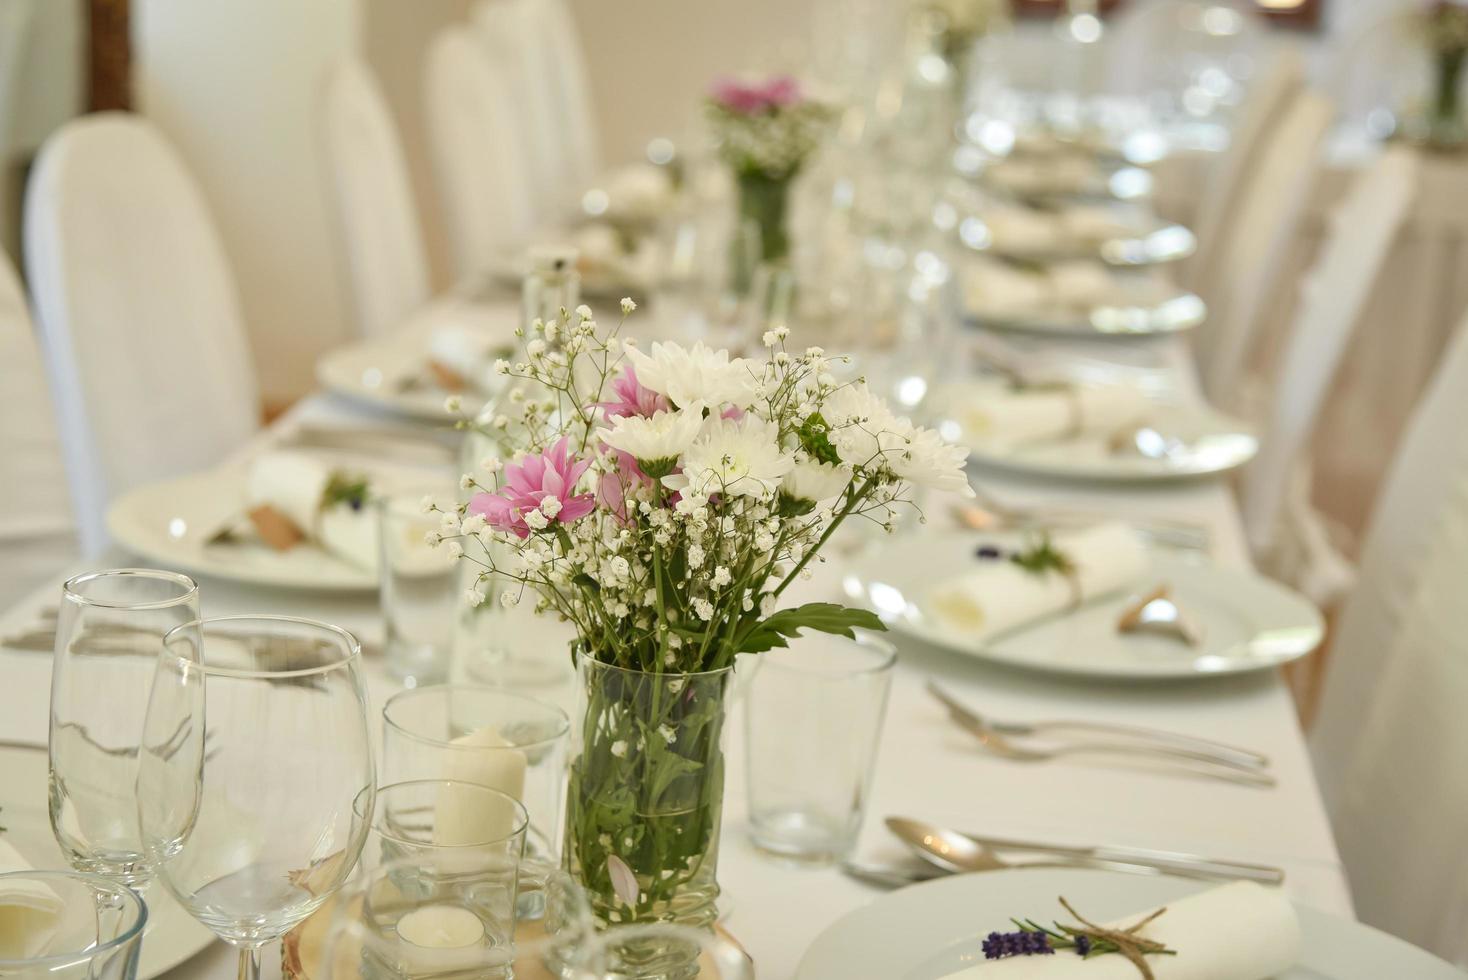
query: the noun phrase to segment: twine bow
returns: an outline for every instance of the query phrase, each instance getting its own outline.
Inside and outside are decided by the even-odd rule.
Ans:
[[[1160,953],[1169,951],[1164,943],[1138,936],[1137,932],[1166,912],[1166,907],[1158,909],[1128,928],[1119,930],[1107,928],[1091,922],[1079,914],[1063,896],[1058,901],[1084,928],[1060,926],[1070,936],[1085,936],[1093,941],[1100,940],[1113,944],[1118,952],[1130,961],[1138,970],[1143,980],[1155,980],[1155,976],[1144,957],[1149,953]]]

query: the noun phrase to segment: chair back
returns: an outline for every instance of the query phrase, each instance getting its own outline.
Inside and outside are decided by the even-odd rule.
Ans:
[[[62,127],[43,145],[26,196],[25,248],[30,285],[40,326],[41,346],[56,403],[69,482],[84,554],[94,555],[106,545],[105,513],[110,500],[140,484],[203,469],[220,462],[259,428],[259,398],[231,270],[201,192],[175,151],[150,123],[127,113],[104,113],[81,118]]]

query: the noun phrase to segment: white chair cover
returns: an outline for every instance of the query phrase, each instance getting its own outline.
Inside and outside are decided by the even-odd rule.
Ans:
[[[425,95],[429,143],[457,273],[461,277],[481,272],[499,253],[523,240],[532,227],[531,192],[516,119],[513,89],[489,59],[476,35],[468,27],[453,27],[441,33],[430,46],[426,66]]]
[[[1266,309],[1280,287],[1278,273],[1294,240],[1321,165],[1321,148],[1333,116],[1333,106],[1319,94],[1301,92],[1270,134],[1220,253],[1216,288],[1204,295],[1210,310],[1209,321],[1199,333],[1199,353],[1205,390],[1213,403],[1237,408],[1240,382],[1262,309]]]
[[[0,604],[11,604],[76,558],[77,546],[67,498],[65,474],[50,399],[29,313],[17,278],[8,260],[0,253],[0,390],[5,396],[4,411],[0,411],[0,559]]]
[[[1273,404],[1260,453],[1244,476],[1241,498],[1246,534],[1262,568],[1296,586],[1324,607],[1335,604],[1352,585],[1350,563],[1331,546],[1329,536],[1310,503],[1309,470],[1301,464],[1338,365],[1412,203],[1418,170],[1418,157],[1412,149],[1397,147],[1387,150],[1373,167],[1359,177],[1330,219],[1328,235],[1317,260],[1302,287],[1299,307],[1273,388]]]
[[[335,206],[341,253],[344,258],[360,335],[378,337],[401,325],[409,314],[428,300],[430,292],[426,255],[406,164],[393,120],[380,89],[367,66],[355,58],[338,63],[328,75],[324,91],[322,125],[329,186],[326,193]]]
[[[1360,581],[1341,614],[1310,747],[1361,918],[1464,967],[1468,961],[1468,850],[1462,846],[1468,811],[1468,603],[1463,596],[1468,575],[1468,341],[1468,328],[1461,328],[1410,425],[1374,515],[1362,560]]]
[[[571,152],[556,95],[556,77],[565,69],[547,47],[539,16],[539,0],[483,0],[471,10],[472,23],[491,63],[510,88],[519,147],[533,195],[533,219],[538,226],[558,219],[579,190],[571,158]]]
[[[1250,85],[1236,115],[1228,148],[1211,171],[1209,184],[1200,202],[1195,228],[1199,246],[1187,265],[1187,285],[1202,295],[1212,295],[1221,291],[1216,280],[1218,259],[1252,175],[1259,167],[1267,141],[1276,131],[1278,121],[1304,82],[1304,66],[1298,51],[1292,46],[1279,46],[1265,58],[1260,75]]]
[[[139,484],[213,466],[258,429],[258,396],[230,268],[197,185],[174,151],[148,122],[127,114],[107,113],[78,119],[59,130],[43,147],[27,192],[25,239],[28,272],[41,329],[42,348],[57,404],[69,480],[84,554],[95,554],[106,544],[105,513],[109,500]]]
[[[578,189],[590,185],[602,171],[601,147],[584,50],[567,0],[520,0],[538,13],[550,64],[556,69],[548,73],[557,106],[556,115],[568,152],[567,158],[573,165],[570,175],[573,187]]]

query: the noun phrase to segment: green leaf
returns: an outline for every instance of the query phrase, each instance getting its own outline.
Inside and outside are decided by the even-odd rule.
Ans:
[[[573,577],[572,584],[593,593],[598,593],[600,589],[599,583],[588,574],[582,572]]]
[[[854,629],[859,628],[874,631],[883,631],[887,628],[875,614],[867,610],[849,608],[832,603],[816,602],[777,611],[756,625],[738,644],[735,653],[759,653],[778,647],[788,647],[787,638],[797,637],[803,628],[855,639]]]
[[[804,420],[797,433],[801,446],[812,459],[831,465],[839,465],[841,461],[839,454],[827,435],[831,428],[819,412],[813,413]]]
[[[354,510],[359,510],[365,505],[370,485],[364,476],[333,473],[322,493],[321,506],[324,510],[339,504],[345,504]]]

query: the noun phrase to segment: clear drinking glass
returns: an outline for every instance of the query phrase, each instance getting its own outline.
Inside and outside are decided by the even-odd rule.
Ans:
[[[11,908],[11,917],[22,915],[18,907],[26,909],[24,922],[16,929],[0,933],[0,977],[35,980],[134,980],[149,910],[135,890],[97,875],[66,871],[25,871],[0,874],[0,894]]]
[[[826,863],[841,859],[854,846],[863,816],[897,653],[891,644],[870,634],[859,633],[856,640],[822,634],[803,636],[786,649],[775,649],[759,655],[744,706],[747,774],[751,835],[756,846],[776,856],[801,862]]]
[[[528,812],[530,825],[527,847],[529,854],[552,861],[557,856],[565,786],[565,763],[570,720],[559,708],[507,690],[463,685],[440,685],[401,692],[388,700],[383,710],[383,783],[411,780],[459,780],[496,789],[520,801]]]
[[[522,870],[522,886],[543,892],[544,919],[518,929],[511,943],[493,943],[473,876],[427,876],[417,865],[400,863],[366,871],[339,895],[320,945],[302,955],[303,973],[319,980],[406,980],[431,977],[497,978],[512,975],[518,978],[558,977],[562,980],[619,980],[656,975],[662,962],[647,959],[647,950],[692,949],[695,954],[679,961],[696,963],[695,974],[703,980],[750,980],[754,975],[748,959],[736,946],[713,933],[662,925],[623,927],[598,934],[581,891],[567,875],[549,867],[530,865]],[[398,884],[410,876],[421,891],[406,896]]]
[[[460,564],[445,547],[429,547],[425,536],[439,529],[439,515],[421,512],[422,493],[386,495],[378,500],[380,555],[380,595],[384,624],[386,666],[391,675],[411,686],[438,683],[446,679],[453,647],[457,609],[460,599]]]
[[[52,675],[49,738],[49,811],[53,832],[69,863],[77,870],[102,874],[129,886],[144,888],[150,877],[138,830],[135,797],[138,749],[148,697],[163,638],[172,628],[199,618],[199,592],[196,583],[180,574],[142,569],[119,569],[82,574],[64,583],[58,617]]]
[[[150,697],[139,760],[137,796],[143,843],[159,880],[190,914],[240,951],[240,980],[258,979],[261,947],[282,935],[327,900],[356,864],[369,827],[354,815],[354,802],[367,811],[375,786],[359,643],[347,632],[334,626],[288,617],[245,616],[186,623],[165,637]]]

